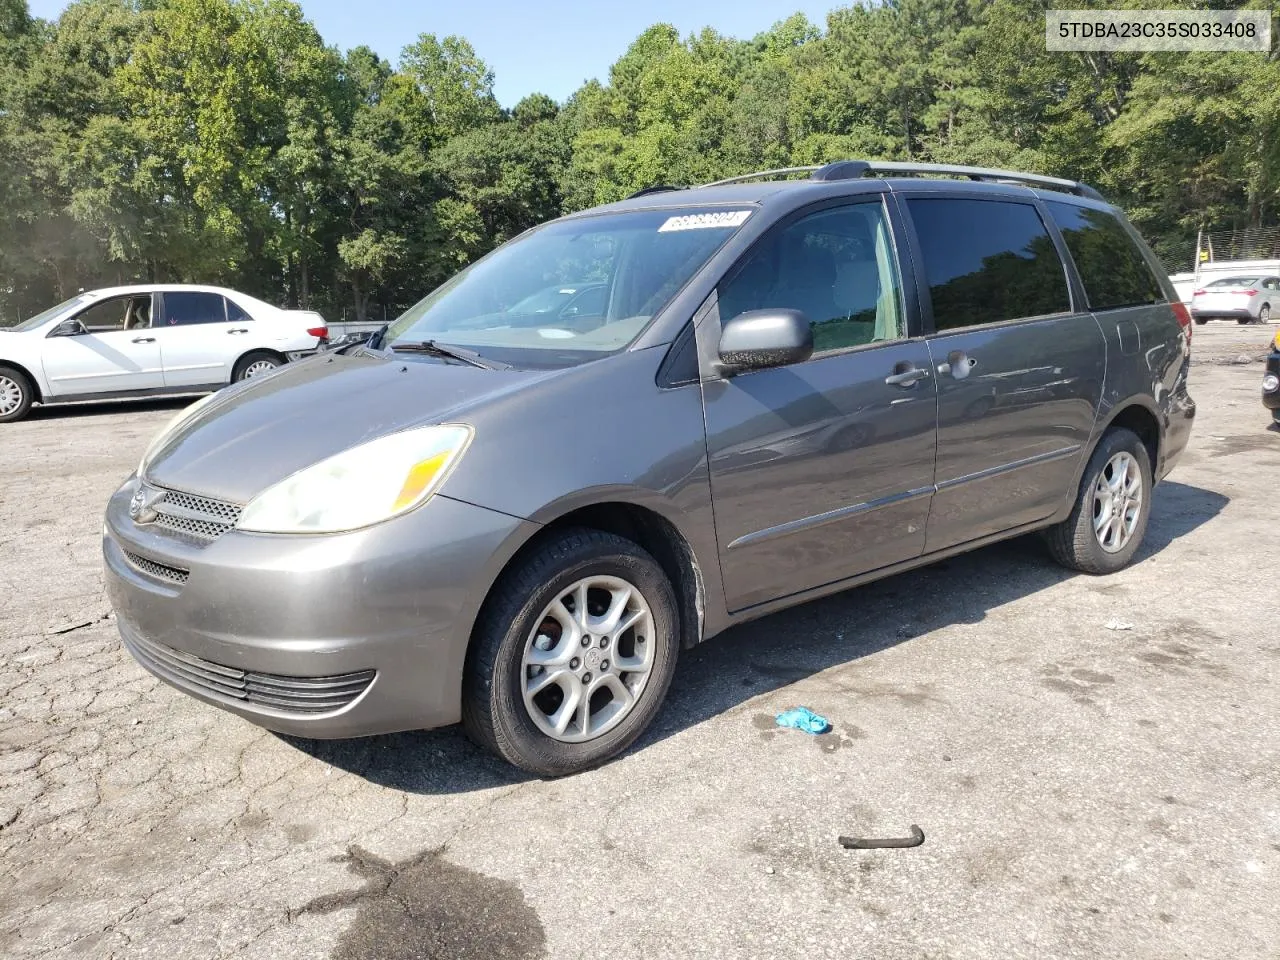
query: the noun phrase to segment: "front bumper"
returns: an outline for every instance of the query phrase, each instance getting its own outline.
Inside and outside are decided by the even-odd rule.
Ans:
[[[1274,349],[1267,358],[1265,372],[1280,379],[1280,349]],[[1263,405],[1268,409],[1275,411],[1280,409],[1280,388],[1269,391],[1264,390],[1262,397]]]
[[[233,529],[209,542],[130,519],[128,507],[139,481],[133,477],[110,499],[103,538],[107,590],[123,641],[143,666],[182,691],[277,732],[315,738],[341,738],[447,725],[459,720],[462,671],[471,627],[488,588],[505,563],[538,525],[439,495],[412,512],[365,530],[340,535],[296,536],[249,534]]]

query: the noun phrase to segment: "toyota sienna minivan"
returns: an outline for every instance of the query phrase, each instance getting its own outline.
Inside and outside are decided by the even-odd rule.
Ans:
[[[157,436],[107,508],[104,543],[107,584],[124,643],[143,666],[179,689],[279,733],[335,739],[461,723],[476,742],[539,776],[580,771],[624,751],[658,713],[681,651],[740,622],[1009,537],[1039,530],[1056,561],[1094,575],[1120,570],[1136,556],[1149,520],[1153,485],[1168,473],[1186,445],[1196,409],[1186,389],[1192,322],[1157,260],[1120,213],[1088,186],[1068,180],[978,168],[845,161],[817,168],[765,172],[697,188],[656,188],[531,229],[461,272],[369,340],[233,385],[190,406]],[[530,310],[547,289],[593,290],[574,310]]]

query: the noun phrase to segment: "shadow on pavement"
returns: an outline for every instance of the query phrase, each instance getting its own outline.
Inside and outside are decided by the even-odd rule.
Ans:
[[[683,654],[666,703],[652,726],[631,749],[638,750],[726,711],[751,698],[781,688],[832,667],[846,664],[949,624],[982,622],[989,611],[1079,575],[1053,564],[1036,535],[1029,535],[944,560],[926,567],[824,598],[733,628]],[[383,786],[419,793],[456,793],[514,784],[531,778],[470,744],[457,726],[441,730],[406,733],[342,741],[322,741],[288,737],[281,738],[309,755]],[[1229,501],[1226,495],[1166,480],[1155,491],[1153,517],[1138,561],[1145,559],[1215,517]]]

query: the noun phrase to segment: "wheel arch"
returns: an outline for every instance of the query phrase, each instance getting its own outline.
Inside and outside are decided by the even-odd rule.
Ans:
[[[1153,398],[1142,395],[1135,395],[1115,404],[1098,422],[1086,448],[1081,452],[1071,486],[1064,492],[1063,501],[1058,510],[1050,519],[1050,523],[1060,522],[1071,513],[1089,462],[1101,441],[1113,427],[1123,427],[1132,430],[1142,441],[1148,453],[1153,478],[1159,476],[1159,458],[1163,451],[1161,422],[1161,416]]]
[[[1115,427],[1123,427],[1131,430],[1141,439],[1148,453],[1153,476],[1159,476],[1159,459],[1163,451],[1161,423],[1160,415],[1153,401],[1146,397],[1134,397],[1117,406],[1102,424],[1091,444],[1090,456],[1107,431]]]
[[[570,528],[587,528],[614,534],[635,543],[653,556],[666,575],[676,595],[682,648],[692,647],[703,638],[706,621],[706,587],[703,567],[691,545],[674,519],[654,506],[631,499],[614,498],[586,500],[576,497],[567,502],[547,507],[532,519],[540,525],[511,555],[493,577],[476,612],[476,623],[502,577],[548,538]]]

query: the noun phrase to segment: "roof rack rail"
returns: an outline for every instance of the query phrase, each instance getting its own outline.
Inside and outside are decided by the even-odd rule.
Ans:
[[[802,166],[789,167],[766,170],[727,178],[705,184],[701,186],[718,186],[744,182],[751,180],[800,173],[811,173],[823,168],[819,165],[806,165]]]
[[[1102,195],[1095,189],[1084,183],[1063,178],[998,169],[947,164],[877,161],[865,161],[868,172],[880,174],[935,174],[959,176],[978,181],[1006,181],[1052,188],[1103,201]]]
[[[638,190],[626,197],[627,200],[655,193],[666,192],[687,189],[687,187],[661,184],[656,184]]]
[[[1060,190],[1097,200],[1105,199],[1096,189],[1084,183],[1062,178],[998,169],[958,165],[885,161],[846,160],[820,165],[808,165],[765,170],[719,180],[702,186],[717,186],[808,172],[812,181],[826,182],[862,178],[870,174],[893,175],[918,175],[929,174],[958,176],[977,181],[996,182],[1011,182]]]

